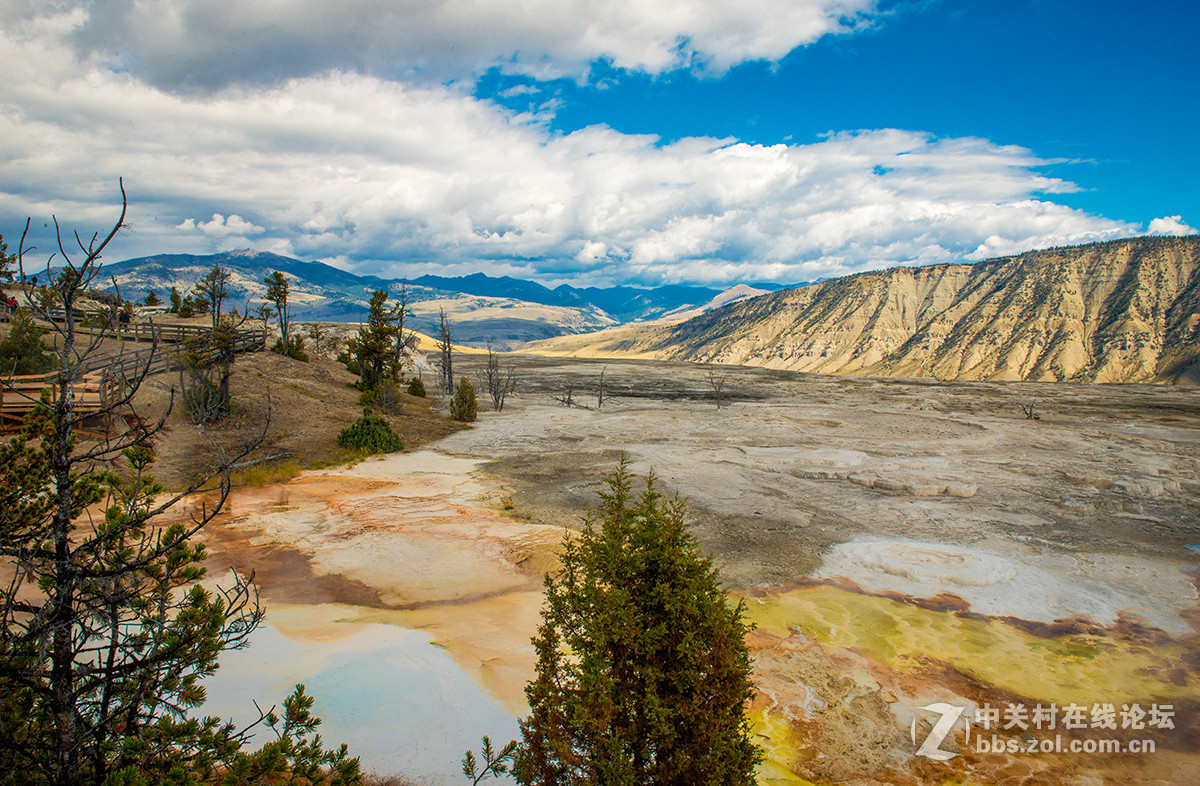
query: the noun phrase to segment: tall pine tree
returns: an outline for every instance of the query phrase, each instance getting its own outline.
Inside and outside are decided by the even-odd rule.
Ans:
[[[547,596],[542,625],[534,641],[539,658],[535,677],[525,689],[532,713],[521,725],[523,738],[515,769],[519,783],[543,786],[573,784],[663,784],[731,786],[752,784],[760,754],[751,741],[745,708],[752,695],[751,660],[743,638],[749,629],[742,604],[730,606],[714,568],[684,525],[685,506],[678,498],[667,499],[657,490],[652,472],[640,497],[632,494],[633,477],[624,458],[609,478],[597,514],[585,520],[584,532],[565,541],[562,572],[546,580]]]

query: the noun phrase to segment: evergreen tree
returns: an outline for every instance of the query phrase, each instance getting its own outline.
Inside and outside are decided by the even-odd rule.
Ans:
[[[176,312],[180,317],[187,318],[193,317],[197,311],[197,305],[193,296],[189,294],[182,299],[179,307]]]
[[[393,345],[396,335],[394,316],[387,306],[388,292],[384,290],[372,291],[369,306],[367,325],[360,329],[356,338],[351,340],[348,352],[350,360],[347,367],[361,376],[359,387],[364,390],[374,389],[383,379],[396,379],[398,372],[393,363],[394,354]]]
[[[463,422],[474,422],[477,417],[477,403],[475,387],[465,375],[460,381],[450,402],[450,414],[452,419]]]
[[[182,298],[176,287],[172,285],[169,301],[170,299],[170,305],[168,313],[176,314],[180,314],[182,303]]]
[[[627,461],[623,458],[615,473],[607,478],[597,518],[587,517],[583,533],[565,540],[561,574],[547,578],[543,622],[533,642],[539,657],[535,677],[525,689],[532,713],[521,725],[523,739],[514,771],[520,784],[565,786],[579,784],[750,786],[760,754],[752,743],[745,708],[753,693],[743,605],[730,606],[710,558],[704,556],[684,524],[685,506],[678,498],[669,501],[658,492],[652,472],[640,497],[634,498]]]
[[[9,333],[0,340],[0,374],[29,375],[41,374],[57,368],[58,363],[54,357],[49,354],[50,349],[41,338],[48,330],[37,325],[25,309],[20,309],[11,317]]]
[[[289,290],[289,285],[285,276],[280,271],[273,271],[263,280],[267,287],[266,298],[272,303],[274,312],[277,318],[281,333],[281,342],[275,350],[281,354],[294,357],[291,353],[293,345],[290,339],[291,319],[291,314],[288,302]]]
[[[7,253],[7,246],[1,235],[0,237],[0,281],[11,282],[13,277],[13,272],[16,259],[15,255]],[[0,288],[0,296],[4,296],[6,292]]]
[[[161,304],[161,300],[152,289],[144,298],[144,304],[148,306],[157,306]]]
[[[209,313],[211,317],[212,329],[215,333],[219,328],[221,320],[223,303],[228,296],[228,283],[231,277],[230,273],[218,265],[214,265],[203,278],[198,281],[196,286],[195,309],[200,313]]]

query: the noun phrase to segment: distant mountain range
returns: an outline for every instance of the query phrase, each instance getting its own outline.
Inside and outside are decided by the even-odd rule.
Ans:
[[[839,374],[983,380],[1043,380],[1113,382],[1174,382],[1200,384],[1200,236],[1183,237],[1147,237],[1032,252],[970,264],[944,264],[869,272],[746,299],[672,325],[618,328],[601,334],[557,339],[530,347],[531,351],[596,356],[635,356],[748,365]]]
[[[248,250],[209,255],[166,254],[132,259],[104,265],[104,277],[115,279],[125,299],[140,300],[153,289],[164,301],[173,286],[185,294],[215,264],[230,271],[230,304],[241,309],[262,302],[266,289],[262,279],[273,270],[286,275],[297,320],[357,322],[364,319],[372,290],[384,289],[394,293],[407,284],[414,315],[413,327],[431,333],[443,308],[453,322],[456,342],[472,345],[494,344],[498,348],[511,349],[528,341],[591,331],[628,322],[662,319],[680,319],[736,300],[767,292],[765,288],[741,286],[728,290],[689,286],[580,288],[564,285],[551,289],[535,282],[507,277],[491,277],[481,273],[460,277],[424,276],[407,281],[358,275],[318,262],[306,262],[271,253]]]

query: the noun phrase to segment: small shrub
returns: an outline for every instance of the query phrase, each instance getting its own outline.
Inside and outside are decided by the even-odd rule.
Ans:
[[[472,422],[476,420],[477,414],[477,406],[475,388],[467,377],[462,377],[450,402],[450,413],[452,419],[463,422]]]
[[[206,375],[203,369],[190,369],[190,371],[182,385],[181,401],[184,412],[189,415],[193,423],[199,425],[217,422],[229,414],[231,410],[228,389]]]
[[[288,346],[285,351],[282,338],[277,339],[271,351],[278,354],[303,362],[309,362],[309,357],[305,350],[304,343],[304,339],[301,335],[296,335],[288,342]]]
[[[404,446],[401,440],[384,418],[369,408],[365,408],[361,417],[353,424],[340,432],[337,443],[344,448],[372,453],[387,453],[402,450]]]
[[[399,384],[392,380],[386,378],[375,387],[360,393],[359,402],[387,414],[399,414],[402,408],[401,399],[401,392]]]
[[[424,398],[427,396],[426,390],[422,380],[418,377],[414,377],[408,384],[407,391],[412,396]]]
[[[9,333],[0,340],[0,374],[31,375],[45,373],[58,367],[57,359],[49,354],[50,349],[41,338],[48,331],[35,323],[27,311],[22,309],[17,311],[12,317]]]

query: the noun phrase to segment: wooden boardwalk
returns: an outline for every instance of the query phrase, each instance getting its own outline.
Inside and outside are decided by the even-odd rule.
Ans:
[[[0,387],[0,431],[19,429],[26,415],[37,406],[43,391],[48,391],[51,407],[57,402],[58,388],[56,384],[57,371],[41,375],[21,375],[4,378]],[[81,413],[94,413],[99,411],[120,392],[121,384],[117,379],[105,373],[85,373],[73,390],[75,411]]]
[[[75,386],[74,410],[80,413],[96,413],[123,394],[126,384],[144,374],[151,374],[182,367],[190,350],[186,342],[211,335],[211,329],[197,326],[138,324],[117,325],[103,332],[105,336],[131,342],[158,341],[156,345],[138,350],[89,358],[81,364],[82,378]],[[57,395],[57,371],[46,374],[0,377],[0,431],[18,429],[26,414],[35,407],[43,390],[49,390],[52,403]],[[267,333],[264,329],[237,331],[233,348],[235,354],[264,350]],[[211,358],[216,351],[209,350],[200,356]],[[89,328],[79,328],[82,334],[93,333]]]

